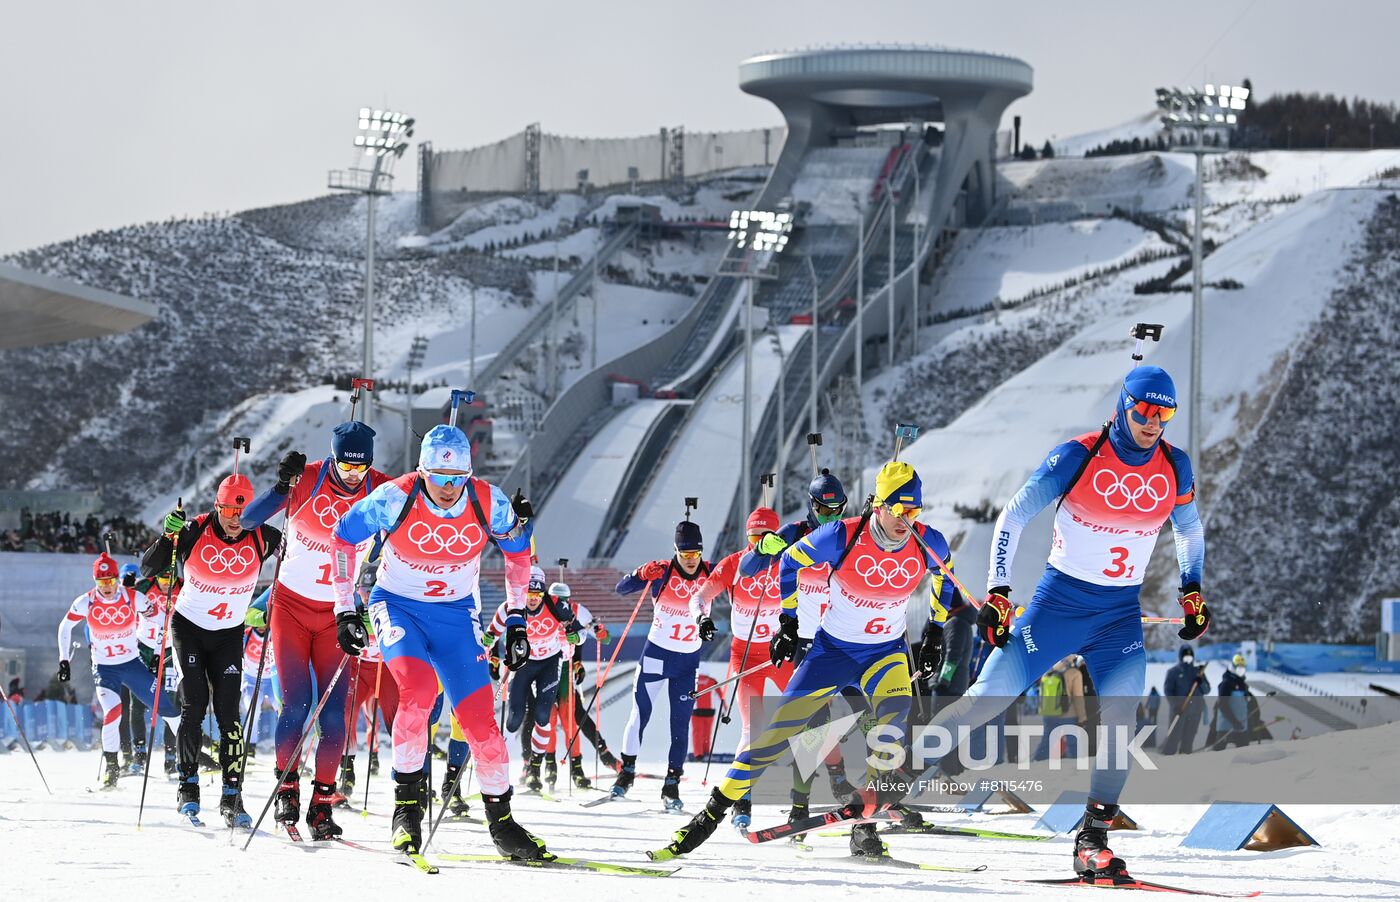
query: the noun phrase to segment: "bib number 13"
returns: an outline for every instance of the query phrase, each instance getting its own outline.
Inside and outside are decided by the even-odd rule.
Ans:
[[[1135,570],[1135,565],[1126,564],[1130,554],[1129,549],[1119,546],[1110,547],[1109,552],[1112,556],[1111,566],[1101,572],[1106,576],[1112,578],[1133,578]]]

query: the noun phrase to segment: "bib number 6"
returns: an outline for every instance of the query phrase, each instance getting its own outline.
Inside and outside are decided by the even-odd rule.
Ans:
[[[893,624],[889,623],[884,617],[876,617],[867,622],[864,628],[864,633],[871,635],[887,635],[893,632]]]

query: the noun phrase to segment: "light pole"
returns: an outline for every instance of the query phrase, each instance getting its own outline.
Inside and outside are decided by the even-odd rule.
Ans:
[[[412,417],[414,392],[413,379],[414,370],[420,367],[424,359],[429,339],[420,335],[413,340],[407,360],[407,383],[405,395],[404,434],[404,460],[403,465],[405,474],[413,469]]]
[[[912,312],[913,316],[911,333],[913,345],[911,352],[911,358],[919,353],[918,335],[920,323],[919,318],[919,287],[921,266],[919,267],[920,242],[921,234],[920,225],[922,213],[921,202],[921,180],[917,156],[913,162],[914,193],[913,226],[913,251]]]
[[[770,337],[774,350],[780,362],[778,382],[777,441],[777,459],[775,493],[775,509],[780,510],[782,505],[784,476],[786,467],[786,450],[787,440],[785,410],[785,386],[786,358],[781,339],[776,330],[770,325]]]
[[[472,386],[476,384],[477,327],[477,289],[474,283],[470,290],[470,307],[471,311],[470,328],[469,363],[469,381]]]
[[[359,112],[358,131],[353,144],[374,160],[370,168],[354,167],[348,170],[333,170],[329,173],[328,186],[331,190],[348,191],[366,196],[367,209],[365,299],[362,378],[373,378],[373,336],[375,232],[375,204],[377,196],[391,194],[392,170],[394,164],[403,154],[413,133],[414,119],[397,112],[361,108]],[[364,422],[371,420],[372,403],[365,403]]]
[[[742,252],[738,260],[726,255],[717,271],[720,276],[742,277],[747,284],[744,312],[744,387],[742,400],[740,517],[742,522],[751,508],[752,426],[752,358],[753,306],[758,280],[777,278],[778,274],[774,258],[786,248],[792,226],[792,214],[784,212],[736,210],[731,213],[729,237],[734,243],[734,249]]]
[[[854,369],[857,399],[859,398],[863,379],[863,328],[864,286],[863,282],[865,241],[865,199],[862,193],[858,205],[858,238],[857,275]]]
[[[896,252],[897,193],[891,175],[887,179],[886,184],[890,217],[889,246],[889,270],[886,288],[887,294],[887,370],[892,372],[894,365],[895,318],[895,285],[897,258]]]
[[[598,322],[599,304],[598,255],[595,251],[592,262],[592,283],[591,287],[592,303],[592,331],[590,347],[590,372],[597,369],[598,362]]]
[[[1229,131],[1236,127],[1239,115],[1246,107],[1250,89],[1238,86],[1206,84],[1204,91],[1158,88],[1157,105],[1162,114],[1161,122],[1168,129],[1186,129],[1194,132],[1194,144],[1188,149],[1195,155],[1194,220],[1192,247],[1193,289],[1192,306],[1191,401],[1188,413],[1189,431],[1189,453],[1194,467],[1201,472],[1202,434],[1203,271],[1202,255],[1203,201],[1203,155],[1212,152],[1223,152],[1224,148],[1207,148],[1203,137],[1207,131]]]
[[[814,433],[818,431],[817,387],[818,379],[819,295],[819,283],[811,255],[804,256],[812,284],[812,318],[810,338],[810,358],[811,368],[809,392],[810,431]]]

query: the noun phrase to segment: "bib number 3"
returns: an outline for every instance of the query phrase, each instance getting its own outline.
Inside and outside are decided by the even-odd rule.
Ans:
[[[1133,578],[1136,566],[1127,564],[1130,553],[1128,549],[1120,546],[1114,546],[1108,550],[1112,556],[1111,566],[1101,572],[1106,576],[1112,578]]]

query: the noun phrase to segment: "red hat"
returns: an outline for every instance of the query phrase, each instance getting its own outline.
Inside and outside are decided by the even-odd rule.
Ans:
[[[103,579],[116,579],[118,576],[118,566],[114,559],[104,552],[93,562],[93,576],[94,580]]]
[[[748,517],[746,525],[747,533],[751,535],[756,535],[777,530],[779,526],[779,516],[773,509],[766,507],[758,507]]]
[[[219,485],[216,495],[216,506],[222,506],[243,508],[252,500],[254,495],[252,485],[249,479],[241,474],[235,473],[225,478]]]

